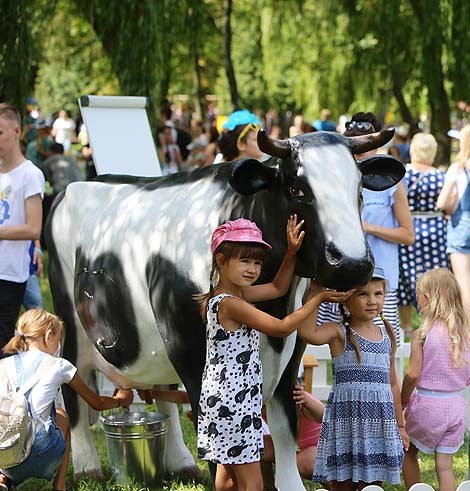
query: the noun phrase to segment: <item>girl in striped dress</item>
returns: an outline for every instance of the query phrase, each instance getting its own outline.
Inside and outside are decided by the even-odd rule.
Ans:
[[[332,387],[327,403],[318,445],[316,461],[312,480],[316,482],[331,482],[332,491],[359,490],[369,484],[380,484],[385,481],[395,484],[400,484],[400,472],[404,453],[403,448],[407,449],[408,439],[405,431],[400,402],[400,392],[394,366],[394,355],[396,347],[394,332],[389,322],[384,319],[384,328],[373,323],[373,319],[381,314],[385,292],[384,271],[376,267],[372,279],[365,285],[358,288],[341,306],[344,314],[342,323],[326,323],[313,329],[306,322],[299,330],[299,335],[306,341],[314,345],[329,344],[331,354],[333,378]]]

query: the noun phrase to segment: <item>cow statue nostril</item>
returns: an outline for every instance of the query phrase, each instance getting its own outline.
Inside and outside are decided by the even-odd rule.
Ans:
[[[332,266],[336,266],[340,265],[343,261],[343,255],[339,250],[333,243],[329,243],[326,247],[326,259],[328,263]]]

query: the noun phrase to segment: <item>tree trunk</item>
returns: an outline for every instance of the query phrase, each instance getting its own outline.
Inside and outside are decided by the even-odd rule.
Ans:
[[[410,109],[405,100],[403,93],[401,84],[396,73],[392,72],[392,87],[394,95],[398,103],[400,109],[400,113],[402,118],[404,122],[408,124],[410,129],[409,132],[411,137],[418,132],[419,132],[418,121],[412,114]]]
[[[231,51],[232,35],[231,26],[232,0],[226,0],[226,12],[225,35],[225,68],[230,90],[231,101],[233,110],[239,109],[239,97],[235,75],[234,69],[231,56]]]
[[[190,28],[191,51],[193,63],[194,106],[195,111],[200,117],[202,121],[204,118],[204,100],[202,91],[201,74],[201,69],[199,64],[201,35],[200,28],[200,24],[202,20],[198,10],[198,5],[193,5],[192,9],[191,9],[189,22]]]
[[[442,14],[440,0],[411,0],[412,7],[421,25],[422,67],[423,81],[427,88],[429,105],[431,110],[431,131],[434,135],[438,143],[438,149],[436,160],[438,164],[450,163],[450,138],[446,135],[450,127],[450,109],[448,96],[444,86],[444,77],[442,61],[443,45],[443,35]]]

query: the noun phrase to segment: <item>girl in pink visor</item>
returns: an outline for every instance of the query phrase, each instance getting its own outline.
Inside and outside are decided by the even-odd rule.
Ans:
[[[207,345],[198,415],[198,454],[200,458],[217,463],[216,490],[228,489],[227,482],[231,480],[233,490],[248,491],[263,489],[260,460],[263,450],[263,438],[261,414],[262,400],[262,370],[259,353],[259,333],[281,337],[288,336],[313,314],[318,304],[314,297],[302,307],[283,319],[278,319],[254,307],[252,303],[275,299],[286,294],[291,283],[295,265],[295,257],[302,244],[304,233],[301,229],[304,221],[297,222],[297,215],[289,217],[287,225],[287,251],[277,274],[271,283],[254,285],[260,276],[263,260],[271,246],[263,240],[262,233],[255,223],[243,218],[225,223],[218,227],[212,235],[211,248],[213,263],[210,275],[211,285],[208,293],[200,296],[201,314],[207,321],[206,333]],[[335,292],[322,292],[333,301],[340,301],[346,294]]]

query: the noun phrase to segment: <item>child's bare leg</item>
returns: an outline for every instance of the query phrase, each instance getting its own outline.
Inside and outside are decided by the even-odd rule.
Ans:
[[[273,465],[271,462],[267,462],[261,461],[260,464],[263,482],[263,491],[276,491],[275,482],[275,478],[274,474]]]
[[[260,461],[246,464],[233,464],[231,467],[235,475],[236,480],[237,484],[237,491],[263,491],[263,481],[259,462]]]
[[[331,481],[331,490],[334,491],[356,491],[357,489],[358,484],[353,482],[350,480],[346,481],[342,481],[342,482],[335,481]]]
[[[297,466],[300,474],[302,478],[311,480],[316,459],[317,447],[313,446],[305,448],[298,452],[296,456]]]
[[[418,450],[410,441],[410,446],[408,451],[405,454],[402,468],[404,481],[407,489],[408,489],[414,484],[420,482],[420,471],[418,459]]]
[[[435,458],[436,472],[438,477],[439,485],[439,491],[455,491],[455,478],[452,466],[453,458],[453,454],[446,454],[435,452]]]
[[[59,467],[55,478],[53,484],[53,490],[66,490],[66,478],[70,454],[71,444],[71,440],[70,425],[68,416],[66,412],[60,408],[56,408],[56,423],[59,428],[64,436],[66,444],[65,452],[61,463]]]
[[[215,481],[215,491],[237,491],[235,476],[232,471],[230,465],[217,464],[216,476]]]
[[[275,479],[274,475],[273,464],[275,460],[275,456],[273,443],[271,435],[263,435],[264,447],[264,452],[260,464],[264,487],[264,491],[271,491],[276,490],[275,485]]]

